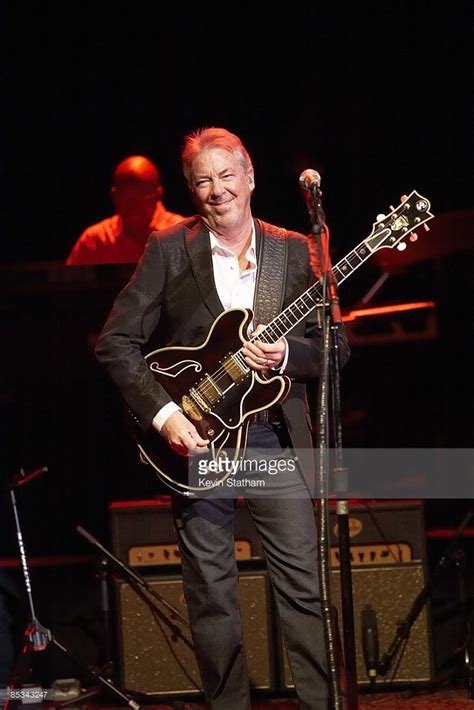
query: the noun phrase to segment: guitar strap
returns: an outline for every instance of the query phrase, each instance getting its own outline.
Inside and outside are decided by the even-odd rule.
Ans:
[[[288,256],[288,242],[286,230],[256,219],[256,232],[259,239],[259,245],[257,257],[257,264],[258,268],[254,299],[254,327],[259,324],[267,324],[281,313],[284,301]]]

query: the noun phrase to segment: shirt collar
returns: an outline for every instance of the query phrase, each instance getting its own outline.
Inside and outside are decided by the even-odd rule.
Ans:
[[[209,230],[210,244],[212,254],[222,254],[226,256],[236,256],[235,254],[221,243],[213,232]],[[252,265],[256,265],[256,234],[254,221],[252,224],[252,231],[251,242],[245,256]]]

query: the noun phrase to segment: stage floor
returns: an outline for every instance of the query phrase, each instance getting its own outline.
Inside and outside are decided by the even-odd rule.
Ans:
[[[359,710],[381,709],[386,710],[474,710],[474,700],[468,698],[468,691],[464,688],[430,691],[412,690],[396,693],[379,693],[371,695],[361,692],[359,696]],[[276,699],[252,703],[252,710],[297,710],[298,704],[295,699]],[[206,704],[176,700],[173,704],[160,703],[156,704],[151,703],[141,706],[151,710],[207,710]],[[107,704],[102,697],[97,697],[85,700],[71,707],[95,710],[122,710],[126,705],[117,705]],[[44,709],[58,707],[45,702],[43,705],[34,707]]]

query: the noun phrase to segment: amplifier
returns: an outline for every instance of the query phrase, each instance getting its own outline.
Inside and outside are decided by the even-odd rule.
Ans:
[[[119,559],[133,567],[149,568],[181,564],[172,515],[170,497],[164,496],[153,500],[112,502],[109,506],[111,531],[112,550]],[[236,559],[240,561],[263,561],[263,551],[257,531],[247,507],[238,505],[236,510],[235,527],[235,547]]]
[[[361,616],[363,610],[369,606],[376,614],[380,655],[386,652],[396,635],[398,623],[404,620],[426,581],[426,552],[423,503],[419,501],[387,502],[353,505],[349,507],[349,523],[357,674],[358,684],[362,686],[370,684],[366,672],[362,645]],[[396,684],[429,682],[432,678],[433,666],[429,607],[425,606],[413,626],[400,662],[393,664],[393,677],[388,673],[385,679],[379,679],[380,684],[390,681]],[[331,597],[333,606],[337,609],[340,629],[342,627],[342,612],[338,539],[338,523],[336,511],[332,509],[330,517],[331,573]],[[281,654],[283,687],[288,688],[294,687],[284,646]]]
[[[349,534],[352,566],[367,565],[394,564],[418,561],[424,565],[426,561],[426,548],[423,505],[421,501],[393,501],[375,502],[371,501],[366,504],[349,504]],[[338,523],[336,510],[330,510],[330,541],[333,567],[339,566],[338,539]]]
[[[142,590],[138,593],[127,582],[116,581],[121,683],[125,688],[152,696],[189,694],[200,693],[200,678],[197,663],[194,655],[190,630],[162,605],[153,602],[154,596],[147,600]],[[239,579],[243,635],[251,688],[273,691],[275,680],[273,629],[270,612],[268,576],[266,572],[240,571]],[[146,578],[153,590],[174,606],[187,619],[181,576],[160,575]]]
[[[360,685],[368,684],[363,656],[361,632],[361,613],[367,606],[374,610],[378,623],[380,654],[384,653],[395,636],[398,622],[403,620],[426,581],[426,554],[423,505],[420,501],[384,502],[351,505],[349,509],[350,546],[352,563],[357,679]],[[154,584],[160,585],[173,565],[179,565],[179,555],[169,498],[155,500],[111,503],[110,510],[113,551],[123,561],[149,575],[155,573]],[[137,607],[140,600],[128,585],[119,588],[119,626],[121,637],[123,682],[131,689],[149,688],[150,695],[167,685],[159,676],[162,671],[150,666],[154,661],[143,660],[136,638],[145,633],[142,627],[145,619],[147,632],[151,635],[154,621],[145,608]],[[278,638],[273,647],[276,672],[281,680],[276,683],[281,691],[293,687],[288,661],[280,634],[272,635],[271,630],[277,622],[272,606],[263,590],[264,560],[261,544],[251,516],[246,507],[238,507],[236,511],[236,556],[238,560],[256,560],[260,562],[255,579],[246,577],[246,584],[262,597],[259,615],[258,635],[269,632],[268,640]],[[393,683],[429,682],[432,677],[432,656],[429,608],[425,607],[414,624],[400,663],[393,678]],[[342,626],[337,518],[335,507],[330,513],[330,541],[332,601]],[[163,650],[157,651],[156,644],[163,644],[153,630],[155,640],[144,645],[149,649],[148,657],[167,659],[172,665],[172,680],[167,684],[180,689],[172,692],[189,692],[192,688]],[[180,577],[176,576],[166,583],[171,585],[170,591],[180,599]],[[265,670],[257,680],[255,687],[270,687],[271,682]],[[146,674],[140,677],[141,661]],[[249,638],[245,647],[253,648]],[[268,666],[262,661],[260,669]],[[271,616],[270,628],[266,621]]]

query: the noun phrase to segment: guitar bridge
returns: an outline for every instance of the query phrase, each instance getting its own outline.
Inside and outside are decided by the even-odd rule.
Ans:
[[[196,421],[202,421],[203,417],[200,410],[195,402],[191,398],[184,394],[181,401],[182,408],[185,413],[191,420]]]
[[[211,412],[210,408],[203,398],[198,392],[195,388],[191,388],[189,392],[191,396],[194,401],[200,408],[201,409],[206,412]]]

